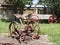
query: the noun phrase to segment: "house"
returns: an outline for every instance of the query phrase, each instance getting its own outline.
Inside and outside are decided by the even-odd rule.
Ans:
[[[30,9],[25,8],[24,15],[26,13],[27,14],[33,12],[36,14],[44,14],[44,9],[44,5],[31,5],[31,6]],[[26,5],[26,7],[29,7],[30,5]],[[46,6],[45,6],[46,9],[48,7]]]

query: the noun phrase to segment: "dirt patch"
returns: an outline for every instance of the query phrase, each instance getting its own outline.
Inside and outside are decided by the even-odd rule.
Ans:
[[[49,42],[48,37],[47,35],[40,35],[40,39],[36,40],[38,39],[35,40],[32,40],[27,42],[23,42],[20,44],[16,39],[9,37],[5,35],[3,35],[1,36],[0,34],[0,45],[53,45],[53,43],[51,42]]]

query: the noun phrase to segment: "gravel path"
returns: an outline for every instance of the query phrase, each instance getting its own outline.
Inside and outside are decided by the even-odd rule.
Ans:
[[[0,35],[0,45],[5,45],[4,43],[8,43],[7,45],[53,45],[53,43],[52,42],[49,42],[47,35],[40,35],[40,39],[37,40],[28,41],[28,43],[27,44],[22,42],[21,44],[20,43],[18,43],[18,41],[16,39],[14,39],[5,35],[2,35],[2,36]],[[2,44],[3,43],[3,44]]]

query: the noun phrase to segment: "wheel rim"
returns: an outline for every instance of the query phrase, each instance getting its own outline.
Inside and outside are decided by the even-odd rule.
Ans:
[[[30,20],[34,23],[32,23],[32,27],[33,27],[35,31],[33,32],[37,33],[38,36],[40,32],[40,30],[39,19],[40,18],[36,15],[32,15],[31,17],[36,17],[37,19],[32,18],[28,19]],[[29,23],[29,22],[28,21],[28,23]]]
[[[48,20],[48,23],[56,23],[57,21],[57,17],[55,16],[50,16]]]

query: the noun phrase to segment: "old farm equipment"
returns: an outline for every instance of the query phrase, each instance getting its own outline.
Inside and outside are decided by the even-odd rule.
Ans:
[[[57,23],[57,17],[54,13],[49,17],[48,22],[49,23]]]
[[[12,21],[9,26],[9,33],[11,37],[17,39],[19,43],[26,41],[35,39],[39,39],[40,38],[39,33],[40,29],[39,22],[39,17],[37,15],[33,15],[27,16],[26,17],[25,21],[26,19],[26,23],[23,23],[22,19],[25,19],[23,18],[19,15],[16,16],[17,15],[14,15],[18,18],[19,18],[19,22],[20,20],[19,24],[17,21]]]

